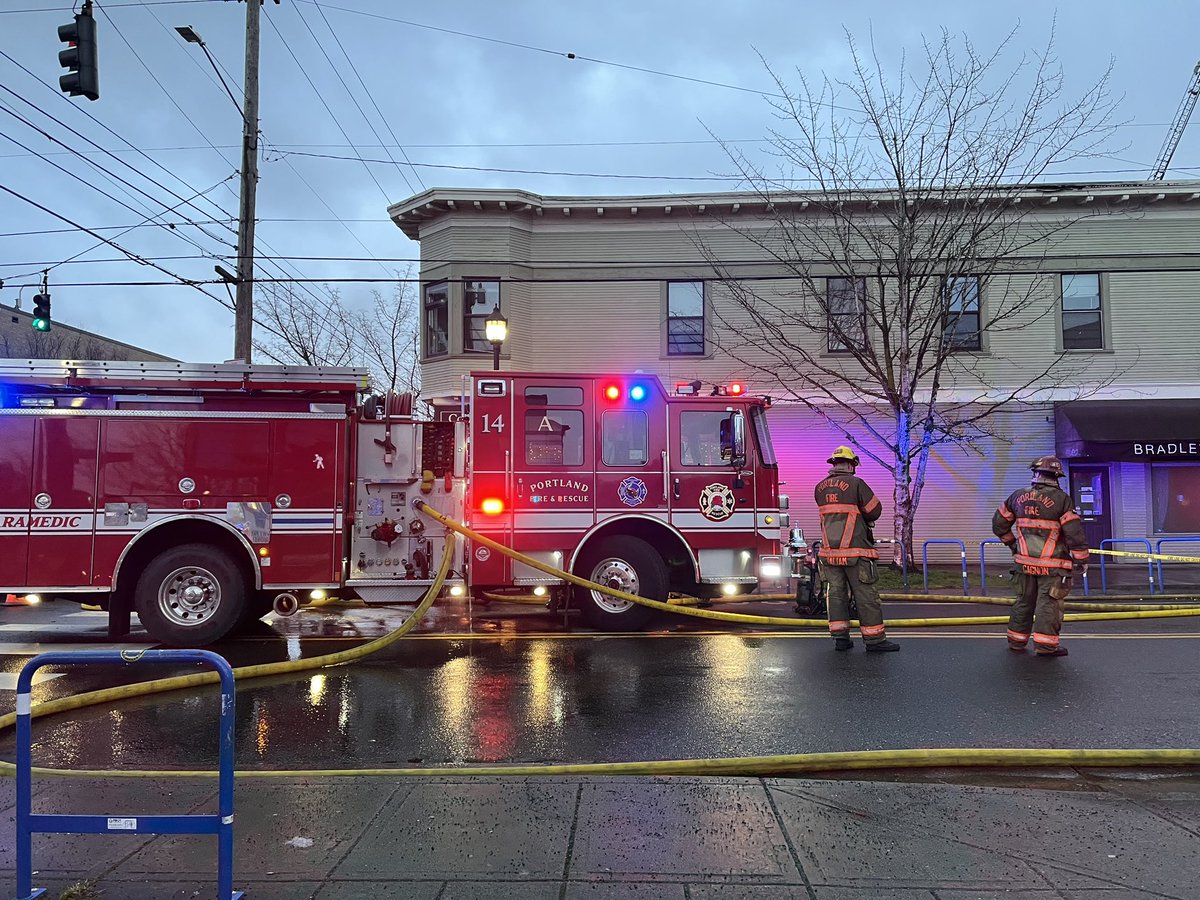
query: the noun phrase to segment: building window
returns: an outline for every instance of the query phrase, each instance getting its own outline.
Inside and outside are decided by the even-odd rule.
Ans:
[[[980,290],[980,280],[978,276],[952,276],[943,279],[944,315],[943,334],[949,350],[981,350]]]
[[[864,310],[866,299],[866,278],[826,278],[826,307],[828,315],[827,348],[830,353],[848,352],[855,348],[860,348],[865,344],[864,325]]]
[[[443,355],[448,352],[448,286],[445,282],[425,286],[424,299],[423,339],[424,347],[424,356],[429,357]]]
[[[1178,464],[1152,464],[1151,469],[1151,482],[1153,498],[1153,532],[1159,534],[1200,534],[1200,465]]]
[[[501,311],[500,284],[499,280],[468,280],[463,282],[463,304],[464,312],[463,347],[464,351],[481,351],[492,352],[492,345],[486,340],[485,327],[487,319],[493,314]]]
[[[649,460],[648,439],[648,419],[645,412],[638,410],[607,410],[603,412],[601,421],[602,451],[602,460],[605,466],[621,468],[646,466]]]
[[[581,466],[584,461],[583,411],[575,410],[531,409],[526,410],[524,418],[525,463],[530,466]]]
[[[1088,350],[1103,349],[1100,275],[1092,274],[1061,275],[1062,317],[1062,337],[1064,350]]]
[[[667,283],[667,355],[705,355],[704,305],[704,281],[680,281]]]

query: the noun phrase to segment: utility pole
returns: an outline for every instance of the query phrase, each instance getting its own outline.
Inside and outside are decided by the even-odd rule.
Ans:
[[[261,0],[246,0],[246,45],[243,114],[244,122],[241,170],[237,277],[234,356],[248,363],[252,361],[252,343],[254,259],[255,198],[258,175],[257,170],[260,19]]]

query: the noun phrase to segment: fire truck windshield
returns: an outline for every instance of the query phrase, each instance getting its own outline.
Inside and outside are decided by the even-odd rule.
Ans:
[[[778,464],[773,447],[768,425],[766,410],[759,406],[752,406],[750,412],[759,455],[759,459],[762,465],[774,467]]]

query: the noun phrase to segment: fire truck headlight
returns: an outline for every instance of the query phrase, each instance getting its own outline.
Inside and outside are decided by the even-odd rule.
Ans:
[[[29,594],[24,597],[26,604],[31,605],[31,606],[40,604],[42,598],[37,594]]]
[[[727,583],[722,585],[721,589],[723,594],[727,596],[732,596],[738,593],[738,589],[737,585],[731,583]]]
[[[547,589],[544,585],[539,585],[533,588],[533,592],[534,596],[541,597],[545,597],[547,593]]]
[[[326,599],[326,591],[319,589],[310,591],[309,596],[311,600],[322,600]]]
[[[647,390],[645,386],[640,384],[635,384],[630,388],[629,395],[631,400],[639,402],[645,399],[647,395]]]
[[[481,510],[485,515],[500,515],[504,510],[504,503],[502,499],[498,498],[487,498],[482,501]]]
[[[765,557],[761,559],[760,570],[761,577],[769,579],[776,579],[782,577],[782,563],[779,557]]]

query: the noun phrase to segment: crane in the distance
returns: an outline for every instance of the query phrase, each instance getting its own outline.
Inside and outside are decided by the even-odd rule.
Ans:
[[[1193,70],[1192,78],[1182,99],[1161,150],[1150,179],[1154,181],[1163,180],[1200,95],[1200,62]]]

